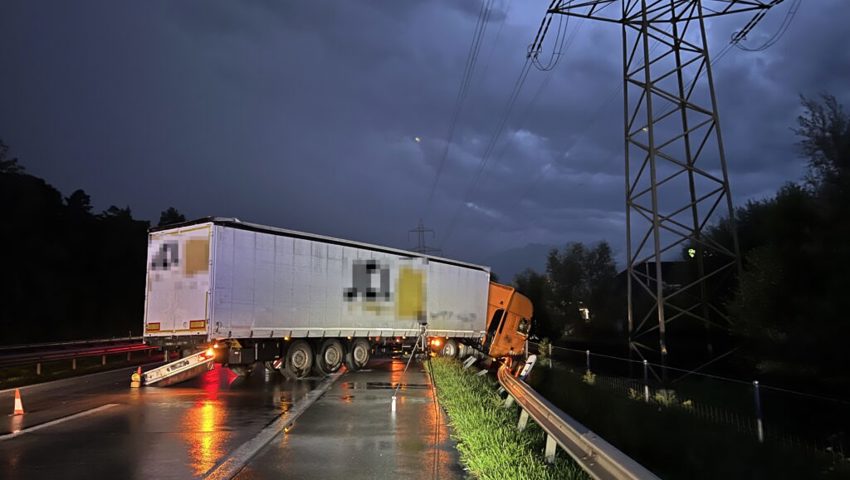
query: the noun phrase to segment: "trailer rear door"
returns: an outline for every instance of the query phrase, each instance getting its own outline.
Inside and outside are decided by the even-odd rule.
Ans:
[[[145,309],[145,337],[198,335],[207,336],[209,331],[210,259],[210,246],[212,239],[212,224],[201,224],[179,229],[165,230],[151,233],[149,238],[147,287]]]

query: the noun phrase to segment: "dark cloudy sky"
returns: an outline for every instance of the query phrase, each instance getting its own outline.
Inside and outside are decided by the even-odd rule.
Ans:
[[[162,209],[173,205],[190,217],[217,215],[398,247],[411,246],[407,233],[421,215],[437,232],[436,244],[449,256],[480,262],[496,252],[531,245],[607,239],[621,257],[624,239],[623,163],[620,32],[617,26],[572,20],[567,31],[579,30],[553,72],[532,70],[488,167],[464,203],[481,156],[492,135],[549,0],[496,0],[447,161],[430,207],[427,200],[445,145],[448,128],[481,4],[480,0],[382,1],[55,1],[5,0],[0,15],[0,135],[30,172],[46,179],[67,195],[76,188],[86,189],[98,209],[129,205],[137,217],[155,220]],[[850,105],[850,42],[847,35],[850,5],[847,0],[807,0],[780,42],[762,53],[733,50],[714,66],[735,203],[771,195],[783,182],[800,179],[805,163],[795,154],[792,127],[800,111],[798,95],[831,92]],[[718,52],[748,17],[740,16],[711,23],[709,48]],[[750,35],[753,43],[775,32],[792,1],[785,1]],[[444,238],[456,214],[450,237]]]

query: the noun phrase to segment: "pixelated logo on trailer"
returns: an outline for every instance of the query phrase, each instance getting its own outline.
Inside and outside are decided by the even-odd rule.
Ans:
[[[375,260],[355,260],[352,266],[352,286],[344,289],[343,297],[346,302],[355,303],[360,303],[365,311],[377,314],[390,314],[394,312],[398,318],[414,318],[418,320],[425,318],[425,279],[424,272],[409,265],[400,266],[395,283],[395,289],[391,289],[391,269],[388,264]],[[394,291],[398,297],[394,299]]]
[[[191,276],[200,273],[207,272],[209,267],[209,240],[205,238],[189,238],[184,243],[185,254],[181,264],[180,247],[178,241],[167,241],[162,243],[154,255],[151,261],[151,270],[168,270],[182,265],[184,276]]]
[[[356,260],[352,266],[352,287],[344,289],[344,299],[351,302],[360,300],[370,302],[375,302],[390,301],[392,294],[390,290],[390,270],[388,265],[379,262],[375,260]],[[378,287],[373,287],[373,279],[378,279]]]

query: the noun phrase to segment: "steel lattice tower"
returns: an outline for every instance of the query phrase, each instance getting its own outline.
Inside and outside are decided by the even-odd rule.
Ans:
[[[433,229],[426,229],[423,224],[422,220],[420,218],[417,228],[409,230],[408,235],[408,240],[409,242],[410,233],[416,233],[418,241],[417,246],[411,249],[414,252],[425,254],[436,254],[441,252],[441,250],[437,248],[433,248],[427,245],[425,238],[427,233],[430,233],[433,239],[435,237],[435,233]]]
[[[705,19],[742,12],[753,12],[753,17],[732,39],[737,43],[773,7],[783,1],[708,0],[553,0],[530,52],[538,52],[552,15],[559,14],[621,24],[624,80],[625,179],[629,349],[643,356],[638,347],[654,350],[645,343],[647,338],[656,338],[662,364],[666,364],[668,352],[667,325],[674,321],[687,318],[703,323],[709,333],[711,325],[728,326],[728,319],[712,294],[720,279],[740,269],[731,195],[705,27]],[[708,228],[725,218],[730,236],[725,242],[706,235]],[[670,275],[671,269],[664,259],[688,258],[687,275]],[[621,4],[618,12],[610,6],[615,3]]]

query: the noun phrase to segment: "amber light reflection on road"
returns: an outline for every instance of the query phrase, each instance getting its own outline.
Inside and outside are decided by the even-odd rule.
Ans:
[[[181,429],[183,439],[187,444],[191,465],[195,475],[202,475],[212,468],[222,457],[225,453],[224,448],[226,438],[228,434],[220,428],[224,425],[227,415],[227,410],[218,402],[218,392],[222,386],[227,386],[238,377],[228,369],[216,365],[215,369],[204,374],[201,378],[202,387],[207,397],[199,401],[188,410],[182,421]]]

